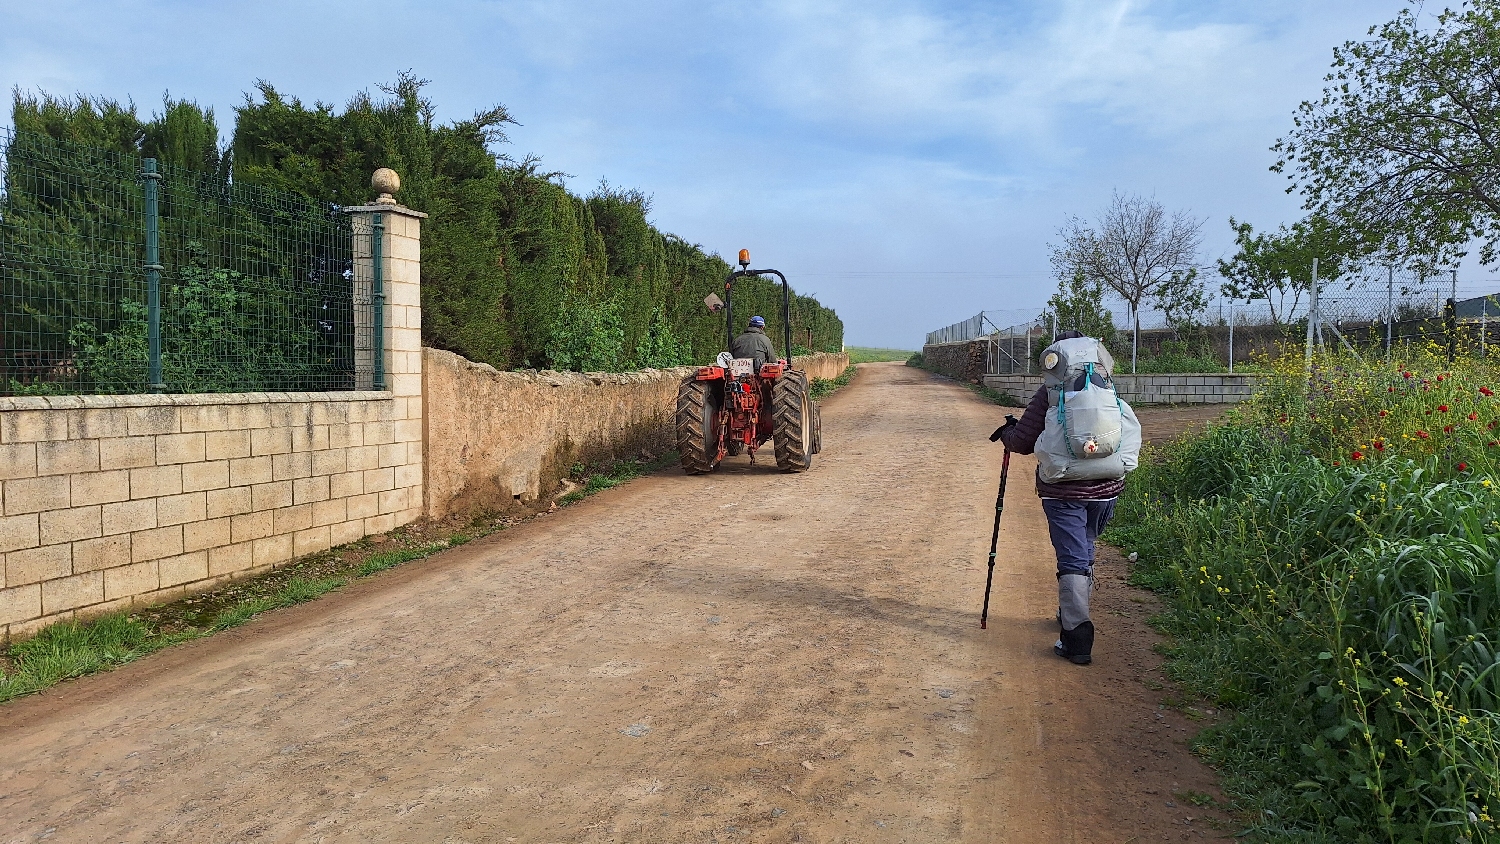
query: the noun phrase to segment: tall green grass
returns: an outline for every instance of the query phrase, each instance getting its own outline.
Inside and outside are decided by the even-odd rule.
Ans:
[[[1258,840],[1386,842],[1478,842],[1496,839],[1494,817],[1500,806],[1500,485],[1491,472],[1489,435],[1500,409],[1489,402],[1488,370],[1370,366],[1349,359],[1313,377],[1280,380],[1241,413],[1189,440],[1150,453],[1131,478],[1108,539],[1140,554],[1133,579],[1170,596],[1162,626],[1174,636],[1172,669],[1177,677],[1226,708],[1232,718],[1201,736],[1198,747],[1222,769]]]

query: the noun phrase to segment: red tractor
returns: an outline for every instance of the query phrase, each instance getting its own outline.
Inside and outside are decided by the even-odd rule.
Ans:
[[[727,339],[733,341],[733,284],[738,278],[771,275],[781,278],[783,293],[784,358],[763,364],[757,372],[751,359],[733,359],[728,352],[721,353],[715,365],[701,367],[681,382],[678,392],[675,419],[677,443],[683,468],[691,475],[712,472],[725,457],[748,452],[753,465],[757,448],[769,441],[773,442],[777,465],[784,472],[806,471],[821,448],[820,407],[811,399],[806,372],[791,367],[790,293],[786,277],[777,270],[750,270],[748,250],[740,250],[740,269],[727,276],[723,301],[712,294],[706,301],[711,310],[725,313]]]

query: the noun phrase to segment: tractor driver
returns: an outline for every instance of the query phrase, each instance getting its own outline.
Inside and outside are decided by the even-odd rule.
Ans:
[[[778,361],[773,345],[765,331],[765,320],[760,316],[752,316],[745,331],[731,342],[729,351],[736,358],[753,359],[756,373],[765,363]]]

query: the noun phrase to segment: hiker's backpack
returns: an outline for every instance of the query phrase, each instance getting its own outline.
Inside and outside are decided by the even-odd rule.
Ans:
[[[1113,359],[1100,340],[1085,337],[1061,340],[1042,351],[1043,385],[1047,390],[1049,407],[1042,432],[1035,445],[1042,480],[1048,483],[1121,478],[1137,466],[1141,442],[1141,427],[1131,407],[1118,396],[1112,379]]]

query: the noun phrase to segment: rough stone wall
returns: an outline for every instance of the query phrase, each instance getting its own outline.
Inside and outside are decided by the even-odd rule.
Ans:
[[[1257,376],[1240,374],[1144,374],[1134,375],[1117,373],[1114,377],[1120,396],[1133,404],[1236,403],[1250,398],[1258,381]],[[1042,384],[1041,375],[988,375],[983,382],[986,386],[1014,397],[1024,405]]]
[[[675,446],[672,420],[679,381],[696,369],[691,367],[620,373],[505,372],[440,349],[424,349],[424,391],[427,401],[426,504],[428,517],[439,518],[457,513],[533,503],[551,494],[574,463],[634,458],[642,451],[659,453]],[[822,354],[796,359],[793,363],[814,378],[834,379],[848,364],[847,354]]]
[[[973,341],[969,342],[923,346],[923,362],[925,367],[949,377],[976,384],[985,374],[987,364],[986,359],[988,345],[986,341]]]

